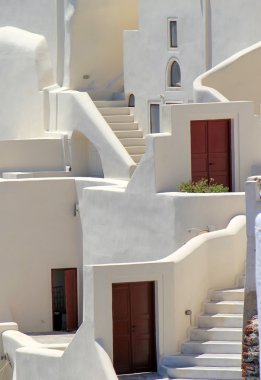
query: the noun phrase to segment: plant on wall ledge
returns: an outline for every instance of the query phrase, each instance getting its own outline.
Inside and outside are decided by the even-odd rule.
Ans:
[[[196,182],[190,181],[186,182],[182,182],[179,187],[180,192],[197,193],[215,193],[228,192],[229,188],[221,184],[219,184],[215,183],[213,178],[212,177],[208,183],[208,180],[203,178]]]

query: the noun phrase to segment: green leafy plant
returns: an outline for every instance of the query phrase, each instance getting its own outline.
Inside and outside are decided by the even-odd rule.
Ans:
[[[221,184],[218,184],[213,181],[215,180],[211,178],[209,182],[208,181],[208,180],[203,178],[196,182],[190,181],[186,182],[182,182],[179,187],[180,192],[197,193],[215,193],[228,192],[229,188]]]

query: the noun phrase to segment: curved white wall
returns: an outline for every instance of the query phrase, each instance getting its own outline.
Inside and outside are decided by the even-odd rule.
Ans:
[[[53,78],[49,54],[45,38],[42,36],[11,27],[4,27],[0,29],[0,96],[1,100],[0,105],[0,112],[1,116],[0,125],[0,139],[28,138],[33,137],[40,137],[44,135],[43,98],[41,90],[45,87],[53,84]]]
[[[239,100],[244,101],[253,101],[255,106],[255,114],[260,114],[260,109],[261,97],[260,93],[261,79],[260,65],[261,59],[261,43],[257,43],[249,48],[245,49],[231,57],[196,79],[194,83],[194,97],[196,102],[228,101],[235,101]]]
[[[5,26],[11,26],[23,29],[33,33],[39,34],[45,37],[49,46],[53,69],[56,74],[56,65],[60,65],[59,60],[59,54],[61,53],[59,50],[59,34],[57,22],[58,14],[58,5],[64,1],[62,0],[22,0],[8,0],[8,3],[4,0],[0,0],[0,6],[1,10],[0,15],[0,27]]]

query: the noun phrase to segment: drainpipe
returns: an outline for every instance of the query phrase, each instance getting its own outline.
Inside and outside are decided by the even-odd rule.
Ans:
[[[211,5],[210,0],[204,0],[203,7],[204,5],[204,16],[205,36],[205,69],[208,70],[213,67],[212,66],[212,39],[211,20]]]

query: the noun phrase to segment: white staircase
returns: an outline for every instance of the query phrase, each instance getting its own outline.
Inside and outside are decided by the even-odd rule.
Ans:
[[[211,301],[206,303],[205,308],[205,314],[199,317],[198,328],[192,328],[190,334],[190,341],[183,343],[181,349],[181,353],[176,355],[164,357],[161,364],[160,372],[172,379],[212,379],[219,380],[224,379],[233,380],[242,379],[241,366],[242,338],[244,288],[241,288],[214,291]]]
[[[141,158],[145,152],[145,140],[143,136],[143,132],[139,129],[138,124],[134,120],[134,116],[131,108],[126,106],[126,101],[94,101],[96,106],[105,119],[130,155],[135,163],[139,163]]]

